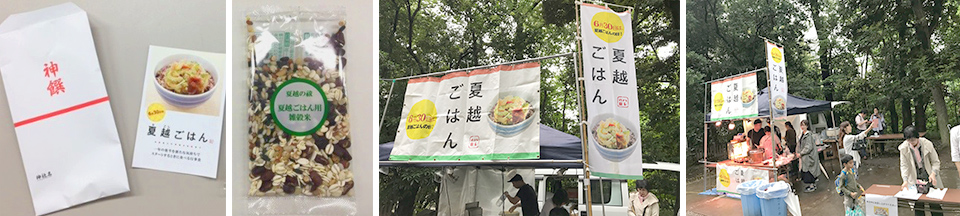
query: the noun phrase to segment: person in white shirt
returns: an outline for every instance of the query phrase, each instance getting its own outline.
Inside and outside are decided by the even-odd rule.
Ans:
[[[863,109],[856,117],[855,119],[856,123],[857,126],[856,126],[859,131],[863,131],[866,130],[870,123],[866,117],[867,110]]]
[[[855,161],[853,169],[857,171],[862,162],[859,152],[853,150],[853,144],[858,141],[862,140],[867,137],[871,130],[877,124],[870,124],[867,129],[858,134],[852,134],[852,127],[848,121],[843,121],[839,126],[840,130],[840,142],[838,143],[840,148],[840,153],[844,153],[852,156],[853,160]]]
[[[960,171],[960,125],[953,127],[950,131],[950,143],[951,159],[954,163],[959,173]]]

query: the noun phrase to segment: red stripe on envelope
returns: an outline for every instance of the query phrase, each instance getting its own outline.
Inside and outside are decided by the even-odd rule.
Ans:
[[[104,102],[109,101],[109,97],[105,95],[105,97],[97,99],[63,109],[52,112],[32,118],[21,121],[14,124],[15,127],[19,127],[28,124],[32,123],[49,118],[74,111],[94,105]]]

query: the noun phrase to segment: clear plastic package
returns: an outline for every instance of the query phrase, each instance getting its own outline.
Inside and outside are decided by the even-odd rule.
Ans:
[[[352,159],[350,148],[348,102],[344,89],[344,70],[346,63],[344,46],[345,14],[343,8],[325,9],[277,7],[267,6],[248,12],[247,16],[249,79],[248,115],[250,124],[247,138],[249,145],[249,187],[247,195],[249,214],[299,214],[356,215],[356,204],[353,195],[354,180],[350,165]]]

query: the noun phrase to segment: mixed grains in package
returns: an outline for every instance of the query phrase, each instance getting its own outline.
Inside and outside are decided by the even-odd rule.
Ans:
[[[249,164],[250,196],[297,195],[328,197],[352,196],[354,184],[350,168],[351,162],[349,127],[348,101],[344,92],[345,43],[343,34],[346,27],[342,14],[304,12],[263,11],[249,15],[246,21],[248,37],[248,62],[250,67],[249,114]]]

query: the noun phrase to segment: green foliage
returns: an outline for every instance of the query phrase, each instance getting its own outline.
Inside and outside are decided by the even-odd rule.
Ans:
[[[484,0],[380,0],[380,52],[380,78],[394,78],[572,52],[576,51],[573,0],[530,0],[508,1]],[[679,162],[679,59],[679,0],[645,0],[641,1],[615,0],[607,3],[633,6],[633,33],[637,63],[638,93],[640,97],[641,139],[645,161]],[[577,93],[573,58],[557,58],[542,61],[541,78],[541,123],[579,137]],[[380,143],[395,141],[407,81],[381,81],[379,85],[382,123],[380,127]],[[403,194],[396,191],[405,187],[381,187],[381,194]],[[418,206],[428,206],[436,202],[428,196],[417,200]],[[381,176],[381,182],[393,181],[406,173],[400,172],[394,176]],[[381,206],[395,206],[397,199],[385,201],[381,197]],[[678,176],[671,186],[679,196]],[[675,198],[670,206],[677,207]],[[665,49],[668,53],[656,53]],[[384,107],[389,99],[389,107]]]
[[[739,0],[695,0],[688,3],[688,53],[687,57],[688,116],[686,120],[688,137],[688,167],[703,167],[697,161],[703,158],[704,120],[704,107],[710,105],[703,95],[706,90],[702,82],[765,66],[761,36],[783,43],[786,50],[789,93],[804,97],[823,100],[830,95],[835,100],[849,101],[853,104],[837,106],[834,110],[837,123],[854,120],[855,116],[861,109],[878,107],[884,114],[888,125],[887,132],[896,132],[905,125],[915,124],[927,130],[929,138],[942,138],[938,126],[958,122],[956,110],[947,110],[957,105],[959,60],[960,28],[956,1],[932,0],[910,1],[880,0],[855,0],[851,1],[819,0],[763,1]],[[718,148],[731,136],[726,129],[719,130],[709,129],[708,134],[711,148]],[[765,83],[762,72],[759,83]],[[721,154],[718,150],[707,155]]]

